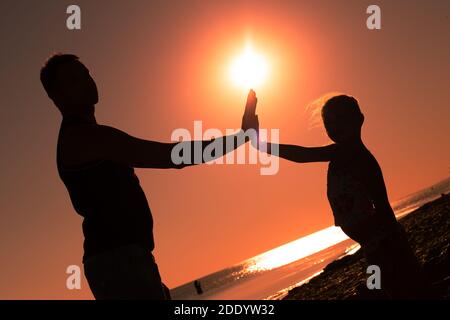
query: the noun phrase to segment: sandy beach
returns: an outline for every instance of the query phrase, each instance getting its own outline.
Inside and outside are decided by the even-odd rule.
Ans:
[[[450,245],[449,241],[450,231],[450,195],[447,194],[422,206],[399,220],[407,232],[410,244],[419,260],[436,296],[442,299],[450,299]],[[328,265],[321,274],[302,285],[291,290],[284,299],[289,300],[331,300],[354,299],[385,299],[386,297],[381,290],[368,290],[366,286],[367,275],[365,271],[367,266],[363,254],[360,250],[354,254],[344,257]]]

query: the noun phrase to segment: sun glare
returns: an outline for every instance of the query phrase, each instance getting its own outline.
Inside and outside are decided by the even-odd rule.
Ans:
[[[234,60],[231,65],[230,70],[230,77],[234,84],[246,90],[251,88],[256,89],[262,85],[266,79],[268,74],[269,69],[268,64],[265,58],[261,55],[257,53],[253,50],[252,46],[247,45],[243,53]]]
[[[247,271],[251,272],[269,270],[283,266],[308,256],[348,239],[348,236],[345,235],[339,227],[332,226],[296,240],[262,254],[253,258],[248,262]]]

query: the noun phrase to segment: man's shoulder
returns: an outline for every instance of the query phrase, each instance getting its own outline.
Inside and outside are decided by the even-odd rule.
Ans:
[[[95,134],[101,131],[101,125],[94,123],[78,123],[69,125],[62,123],[60,130],[59,138],[60,142],[71,143],[75,142],[79,142],[94,138]]]
[[[62,124],[58,140],[58,150],[61,161],[65,164],[70,165],[75,165],[89,161],[96,160],[99,156],[97,151],[99,142],[98,135],[99,125],[95,124],[84,124],[72,124],[68,125]]]

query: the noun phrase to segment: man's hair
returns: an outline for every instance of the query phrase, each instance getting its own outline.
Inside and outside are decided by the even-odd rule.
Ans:
[[[55,78],[58,68],[63,64],[69,62],[78,61],[79,57],[72,54],[68,54],[56,53],[49,58],[41,69],[40,74],[40,79],[47,93],[49,93],[55,83]]]

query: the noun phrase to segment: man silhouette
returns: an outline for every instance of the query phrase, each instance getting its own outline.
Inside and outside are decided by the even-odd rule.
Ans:
[[[146,197],[132,168],[182,168],[189,164],[175,165],[171,160],[171,150],[177,144],[142,140],[131,136],[115,128],[97,124],[95,116],[95,105],[98,101],[97,87],[88,70],[79,60],[77,56],[70,54],[54,54],[41,69],[40,79],[48,95],[63,115],[57,146],[57,166],[59,174],[69,193],[74,209],[83,217],[84,251],[83,262],[86,277],[95,299],[170,299],[169,291],[162,283],[157,265],[152,254],[154,247],[153,230],[153,221]],[[217,158],[245,143],[249,137],[244,131],[250,128],[258,129],[258,119],[254,113],[257,100],[254,92],[250,91],[242,123],[242,129],[234,135],[215,139],[216,143],[223,142],[223,152],[217,152],[213,158]],[[203,149],[215,140],[184,142],[193,144],[200,143]],[[234,139],[232,145],[226,143],[226,139]]]

